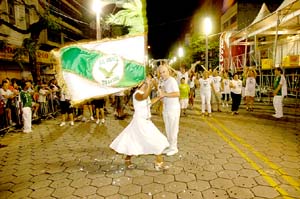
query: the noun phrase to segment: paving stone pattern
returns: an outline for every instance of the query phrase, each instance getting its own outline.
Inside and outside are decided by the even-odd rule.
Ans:
[[[170,157],[165,156],[165,163],[171,168],[163,171],[156,171],[153,164],[155,157],[151,155],[133,157],[132,161],[136,165],[136,169],[126,169],[123,160],[124,156],[116,153],[108,147],[111,142],[130,121],[132,112],[128,110],[129,116],[124,120],[115,120],[111,113],[107,116],[105,125],[98,125],[91,121],[85,122],[77,121],[74,126],[59,126],[59,118],[43,121],[40,125],[33,125],[33,132],[28,134],[11,132],[1,138],[0,143],[9,145],[0,149],[0,198],[65,198],[148,199],[180,199],[248,199],[252,198],[261,199],[300,198],[300,116],[294,114],[292,108],[283,119],[272,119],[272,106],[260,105],[253,112],[249,113],[242,108],[239,115],[232,116],[225,107],[222,113],[213,113],[213,117],[201,117],[199,113],[199,107],[188,111],[188,116],[180,118],[180,131],[178,140],[179,148],[179,153]],[[164,132],[162,117],[155,113],[152,119],[159,129]]]

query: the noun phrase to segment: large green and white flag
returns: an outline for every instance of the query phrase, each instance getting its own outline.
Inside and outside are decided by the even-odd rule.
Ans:
[[[94,99],[122,91],[131,87],[135,86],[145,79],[145,69],[144,64],[145,52],[144,35],[139,35],[113,40],[78,43],[72,45],[66,46],[55,53],[57,55],[60,68],[61,82],[70,94],[72,103],[76,104],[87,100]]]

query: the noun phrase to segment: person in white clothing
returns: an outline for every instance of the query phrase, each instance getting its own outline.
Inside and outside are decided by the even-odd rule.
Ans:
[[[40,108],[41,116],[46,116],[48,113],[47,104],[48,106],[47,101],[47,97],[49,93],[49,88],[48,90],[47,85],[43,84],[42,84],[39,89],[39,93],[38,102],[40,104]]]
[[[71,98],[71,96],[66,93],[66,92],[62,90],[61,92],[60,103],[61,107],[62,121],[60,125],[61,126],[65,126],[66,124],[66,120],[69,115],[70,122],[70,125],[73,126],[74,126],[74,124],[73,109],[70,102]]]
[[[22,109],[23,127],[23,132],[26,133],[31,133],[32,131],[32,101],[33,101],[31,93],[29,90],[31,87],[32,86],[31,81],[27,80],[26,79],[24,87],[20,94],[22,105]]]
[[[10,90],[9,87],[9,81],[7,80],[3,80],[2,83],[2,88],[0,88],[0,93],[3,98],[3,101],[5,105],[5,110],[6,116],[8,120],[9,125],[13,125],[16,123],[13,123],[12,118],[11,103],[12,101],[18,93],[16,91],[15,93]]]
[[[195,70],[195,68],[198,63],[200,63],[200,61],[196,61],[196,62],[191,64],[191,66],[189,70],[188,69],[187,71],[185,66],[181,66],[179,71],[172,69],[174,68],[170,68],[176,75],[177,77],[176,78],[178,85],[180,85],[182,77],[183,78],[185,78],[185,83],[189,84],[188,83],[189,75],[190,75],[192,71],[193,73]]]
[[[283,99],[287,94],[287,85],[286,80],[283,74],[282,73],[282,69],[280,68],[275,68],[275,72],[274,70],[275,75],[274,84],[273,89],[274,87],[273,94],[273,104],[275,111],[275,115],[274,113],[273,117],[278,118],[282,118],[283,116]]]
[[[230,99],[230,81],[228,75],[228,73],[226,72],[223,73],[223,78],[221,84],[222,101],[222,105],[224,108],[224,106],[228,107],[228,103]]]
[[[220,106],[221,102],[221,83],[222,79],[220,75],[219,75],[217,70],[214,70],[212,73],[212,78],[211,76],[212,82],[212,103],[215,108],[215,106],[217,107],[217,111],[220,112],[221,112]]]
[[[204,71],[203,74],[203,78],[200,78],[199,81],[199,86],[198,86],[200,89],[201,102],[202,106],[201,105],[202,116],[207,115],[210,117],[211,117],[211,94],[213,89],[214,89],[213,85],[212,80],[213,79],[209,78],[209,73],[208,71]],[[207,109],[207,114],[206,112]]]
[[[254,101],[255,96],[256,78],[256,73],[255,69],[253,69],[249,67],[248,71],[247,69],[246,79],[245,90],[246,108],[247,111],[253,111]]]
[[[195,85],[196,77],[194,73],[191,73],[190,77],[189,78],[188,83],[190,88],[189,99],[189,105],[192,110],[194,106],[195,91],[196,87]]]
[[[179,99],[180,94],[179,87],[175,79],[176,78],[171,77],[167,65],[161,65],[159,68],[159,72],[161,77],[163,80],[163,89],[160,90],[159,95],[159,96],[163,97],[163,118],[165,126],[165,129],[170,146],[167,150],[163,151],[169,156],[173,155],[178,152],[177,141],[178,134],[179,130],[180,108],[180,104]]]
[[[238,112],[241,101],[242,93],[242,82],[239,78],[238,74],[237,73],[233,75],[233,80],[231,80],[230,85],[231,90],[232,106],[231,108],[232,114],[233,115],[239,114],[239,112]]]

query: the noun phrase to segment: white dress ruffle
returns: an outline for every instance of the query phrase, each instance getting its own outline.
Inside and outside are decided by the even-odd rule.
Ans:
[[[162,153],[169,145],[167,138],[163,135],[150,119],[151,118],[150,107],[151,103],[150,98],[140,101],[136,100],[135,96],[138,92],[141,93],[143,92],[138,90],[133,94],[133,103],[135,112],[132,120],[129,124],[113,141],[110,145],[110,148],[114,149],[117,152],[122,154],[131,155],[154,154],[158,155]]]

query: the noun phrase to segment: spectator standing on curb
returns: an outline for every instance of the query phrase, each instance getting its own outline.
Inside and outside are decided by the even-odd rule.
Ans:
[[[62,121],[60,125],[61,126],[65,126],[66,124],[66,120],[69,115],[70,125],[72,126],[74,125],[73,110],[73,108],[71,106],[70,99],[71,99],[69,95],[65,92],[63,91],[61,91],[60,103],[61,107]]]
[[[178,152],[177,141],[179,129],[180,109],[179,97],[180,95],[179,88],[177,82],[175,78],[171,76],[168,68],[166,65],[162,65],[160,66],[159,67],[159,72],[161,77],[163,81],[163,90],[160,90],[159,94],[163,99],[163,118],[165,126],[165,129],[170,146],[167,150],[163,151],[169,156],[172,156]]]
[[[273,94],[273,106],[275,110],[275,114],[272,117],[279,118],[283,117],[283,99],[287,94],[287,87],[286,80],[283,74],[282,69],[278,67],[277,69],[276,67],[274,72],[275,74],[274,84],[273,89],[274,87]]]
[[[100,98],[102,99],[96,99],[91,102],[91,104],[95,106],[96,118],[96,124],[99,124],[100,122],[100,117],[101,119],[101,124],[104,124],[105,122],[105,115],[104,110],[105,102],[105,98]]]
[[[115,104],[115,108],[114,115],[116,119],[123,120],[126,116],[125,111],[124,113],[125,105],[125,91],[121,91],[119,92],[114,94]]]
[[[42,117],[46,117],[47,113],[48,115],[48,110],[47,97],[49,93],[49,89],[48,89],[46,84],[43,84],[39,86],[39,91],[38,91],[39,93],[38,102],[40,105],[40,112]]]
[[[22,110],[23,126],[23,132],[26,133],[31,133],[32,131],[32,101],[33,101],[30,89],[32,86],[31,82],[30,80],[26,80],[25,83],[24,87],[20,94],[21,98],[22,106]]]
[[[5,107],[5,115],[8,121],[6,121],[6,124],[11,125],[15,125],[12,120],[12,110],[11,112],[12,105],[12,101],[14,98],[14,97],[18,95],[18,92],[13,92],[8,88],[10,87],[9,83],[10,82],[6,79],[2,81],[2,88],[0,89],[0,93],[4,99]]]
[[[232,103],[231,112],[232,110],[232,115],[239,114],[239,112],[238,112],[241,101],[242,89],[242,82],[239,78],[238,74],[237,73],[233,75],[233,78],[230,83],[231,93]]]

